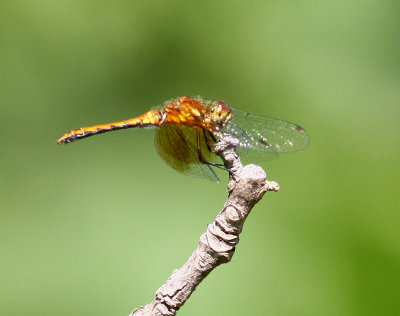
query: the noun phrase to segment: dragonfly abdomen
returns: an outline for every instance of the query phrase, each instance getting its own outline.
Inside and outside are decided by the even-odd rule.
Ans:
[[[75,141],[75,140],[106,132],[114,130],[129,128],[140,128],[158,126],[161,124],[162,116],[161,112],[156,110],[152,110],[139,117],[119,122],[107,123],[109,124],[96,125],[88,127],[84,127],[77,129],[71,131],[62,136],[57,142],[59,144],[63,144]]]

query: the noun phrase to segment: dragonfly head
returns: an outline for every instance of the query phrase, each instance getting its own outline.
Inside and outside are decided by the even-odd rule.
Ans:
[[[226,125],[232,118],[231,108],[225,103],[221,101],[218,101],[213,103],[211,108],[210,111],[209,122],[212,126],[214,130],[218,131]]]

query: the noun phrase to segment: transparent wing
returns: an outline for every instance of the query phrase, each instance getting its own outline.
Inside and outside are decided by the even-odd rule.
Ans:
[[[200,129],[198,135],[196,129],[176,124],[164,124],[159,128],[157,129],[155,137],[155,144],[157,151],[166,163],[179,172],[184,174],[196,177],[205,178],[215,182],[220,182],[217,176],[210,166],[201,162],[200,161],[198,146],[198,140],[200,143],[200,148],[203,159],[210,162],[212,158],[212,153],[208,150],[205,135]]]
[[[239,152],[245,153],[253,151],[259,152],[265,160],[277,158],[279,152],[289,152],[301,150],[307,147],[309,143],[309,138],[305,130],[298,125],[280,120],[264,117],[234,109],[232,109],[233,119],[228,123],[223,132],[229,133],[239,139],[240,143]]]

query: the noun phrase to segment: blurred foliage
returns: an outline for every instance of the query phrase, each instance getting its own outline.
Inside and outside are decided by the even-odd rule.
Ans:
[[[133,308],[151,301],[155,292],[175,268],[183,264],[196,246],[200,235],[222,206],[226,195],[226,173],[218,171],[223,183],[219,185],[203,180],[182,176],[166,166],[153,149],[153,130],[126,130],[91,138],[66,146],[55,146],[56,139],[72,128],[134,117],[170,98],[189,95],[224,101],[237,108],[302,124],[311,137],[311,145],[306,151],[284,155],[264,166],[270,178],[282,184],[280,193],[267,193],[248,219],[232,262],[217,269],[199,287],[178,314],[189,315],[400,315],[400,234],[399,195],[400,7],[397,1],[176,1],[6,1],[0,1],[0,117],[1,142],[0,221],[0,315],[127,315]]]

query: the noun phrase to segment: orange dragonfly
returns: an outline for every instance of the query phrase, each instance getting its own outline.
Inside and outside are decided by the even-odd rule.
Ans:
[[[141,116],[123,121],[106,124],[80,128],[67,133],[58,140],[57,144],[63,144],[97,134],[119,129],[134,128],[156,127],[155,144],[159,154],[167,164],[179,172],[192,176],[206,178],[216,182],[220,181],[211,166],[221,166],[222,161],[213,151],[213,145],[225,134],[229,134],[239,140],[238,153],[243,154],[250,152],[257,152],[263,160],[268,160],[276,158],[279,152],[289,152],[303,149],[308,146],[309,138],[305,130],[298,125],[279,120],[255,115],[232,108],[222,101],[214,102],[185,96],[167,102],[160,110],[151,110]]]

